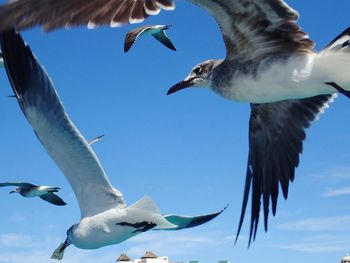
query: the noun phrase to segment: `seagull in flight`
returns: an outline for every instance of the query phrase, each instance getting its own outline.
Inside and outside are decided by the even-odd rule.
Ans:
[[[127,52],[129,51],[131,47],[137,39],[141,36],[147,36],[151,35],[152,36],[161,43],[165,46],[174,51],[176,51],[175,47],[167,35],[166,36],[165,30],[169,29],[171,25],[149,25],[147,26],[142,26],[132,30],[127,33],[125,37],[124,46],[124,51]]]
[[[14,190],[9,192],[10,194],[13,193],[19,193],[21,196],[26,197],[39,197],[44,200],[50,203],[59,206],[63,206],[67,204],[58,196],[54,193],[57,193],[60,189],[59,187],[45,186],[40,186],[25,182],[6,182],[4,183],[0,183],[0,187],[10,186],[14,186],[18,187]]]
[[[349,97],[350,79],[350,27],[341,33],[320,52],[314,50],[314,42],[301,29],[297,24],[299,13],[282,0],[187,0],[204,9],[215,18],[220,28],[226,49],[226,57],[222,59],[210,59],[195,66],[184,80],[170,88],[168,95],[188,87],[205,87],[230,100],[250,103],[251,111],[249,126],[249,149],[243,200],[236,241],[241,230],[249,198],[251,191],[251,213],[249,243],[256,238],[261,206],[263,210],[265,232],[267,231],[269,213],[276,214],[278,197],[281,191],[286,200],[288,196],[289,183],[293,181],[306,134],[305,130],[310,124],[334,99],[337,91]],[[139,23],[151,15],[156,15],[162,10],[175,10],[175,0],[121,0],[117,1],[99,0],[17,0],[0,7],[0,31],[10,28],[24,29],[41,25],[47,32],[58,28],[85,25],[92,27],[104,25],[117,26],[130,23]]]
[[[120,243],[134,236],[149,230],[175,230],[194,227],[208,222],[223,212],[226,208],[214,213],[196,216],[171,215],[162,215],[151,197],[146,196],[130,206],[126,206],[122,193],[112,186],[99,160],[90,144],[82,135],[66,113],[51,80],[31,51],[17,32],[11,30],[1,34],[1,45],[4,57],[5,68],[12,87],[21,109],[41,143],[63,173],[71,185],[78,201],[81,212],[80,222],[72,225],[67,232],[67,238],[54,252],[51,258],[61,260],[67,247],[72,244],[81,249],[95,249],[105,246]]]

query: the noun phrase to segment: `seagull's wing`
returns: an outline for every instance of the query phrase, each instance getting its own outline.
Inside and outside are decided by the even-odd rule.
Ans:
[[[288,54],[296,52],[303,53],[311,53],[314,46],[314,42],[310,40],[306,34],[300,29],[296,23],[298,17],[298,13],[290,7],[282,0],[206,0],[188,0],[207,10],[218,22],[222,32],[227,52],[227,59],[232,59],[251,60],[258,59],[262,56],[277,54]]]
[[[226,207],[217,212],[214,213],[195,216],[176,215],[172,214],[164,215],[164,218],[168,221],[176,226],[176,227],[172,228],[162,229],[163,230],[177,230],[194,227],[201,225],[210,221],[216,217],[224,211],[227,207],[226,205]]]
[[[58,206],[63,206],[67,204],[60,198],[60,197],[53,193],[48,193],[46,194],[40,196],[38,196],[42,199],[50,203]]]
[[[271,201],[273,216],[276,212],[277,202],[280,185],[285,199],[288,195],[289,182],[294,180],[295,169],[299,163],[299,155],[302,151],[302,143],[306,136],[305,130],[310,124],[328,105],[334,99],[335,95],[321,95],[309,98],[294,100],[288,100],[279,102],[262,104],[251,104],[251,113],[249,125],[249,151],[246,178],[242,209],[237,235],[238,238],[244,218],[250,190],[252,190],[251,199],[251,218],[249,244],[255,237],[258,226],[261,202],[262,200],[264,215],[265,231],[267,231],[269,209]]]
[[[127,32],[126,37],[125,35],[124,48],[124,52],[128,52],[137,39],[141,34],[147,30],[151,29],[155,26],[142,26],[137,28],[136,28]]]
[[[52,30],[58,28],[69,26],[74,26],[87,25],[91,27],[102,25],[106,25],[117,26],[128,23],[137,23],[141,22],[150,15],[155,15],[159,13],[161,9],[168,10],[173,10],[175,7],[173,0],[17,0],[1,6],[0,11],[0,16],[1,20],[0,27],[0,32],[14,27],[17,29],[24,29],[39,25],[44,27],[45,30]]]
[[[0,54],[0,66],[3,67],[3,57],[1,51]]]
[[[24,186],[31,187],[35,187],[37,186],[26,182],[3,182],[5,183],[0,183],[0,187],[9,186],[23,187]]]
[[[36,134],[48,153],[62,171],[71,185],[73,189],[80,206],[82,217],[93,215],[119,205],[124,205],[122,194],[117,190],[112,187],[94,151],[69,118],[54,88],[51,80],[32,53],[29,47],[23,41],[20,35],[13,30],[3,33],[1,43],[5,66],[9,80],[23,112],[25,116],[33,128]]]
[[[176,49],[172,42],[166,34],[165,30],[161,30],[161,31],[152,35],[153,37],[165,46],[174,51],[176,51]]]

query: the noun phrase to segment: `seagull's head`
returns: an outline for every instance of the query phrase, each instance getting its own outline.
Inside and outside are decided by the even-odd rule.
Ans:
[[[216,60],[208,60],[201,63],[192,68],[192,69],[189,75],[182,81],[178,83],[173,86],[168,90],[167,95],[169,95],[185,88],[194,87],[210,87],[211,82],[213,77],[213,73],[216,67],[218,67],[223,61],[222,59]]]
[[[19,186],[18,188],[17,188],[14,190],[9,192],[10,194],[15,193],[19,193],[21,189]]]
[[[66,233],[67,237],[65,243],[67,243],[66,247],[70,245],[72,242],[73,237],[74,235],[74,231],[78,226],[80,224],[75,224],[73,225],[68,229]]]
[[[74,231],[78,224],[74,224],[66,231],[67,236],[66,240],[62,243],[60,244],[58,248],[56,248],[51,257],[51,259],[53,259],[62,260],[62,259],[64,255],[65,250],[68,246],[72,244],[72,239],[74,235]]]
[[[75,224],[73,225],[67,230],[66,235],[67,235],[66,240],[62,243],[60,247],[60,251],[58,252],[63,253],[65,249],[65,248],[72,244],[72,240],[74,236],[74,231],[78,225],[79,224]]]

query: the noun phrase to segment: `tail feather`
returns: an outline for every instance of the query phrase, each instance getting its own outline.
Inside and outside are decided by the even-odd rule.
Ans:
[[[127,208],[128,213],[130,217],[131,217],[136,221],[145,221],[145,220],[156,224],[155,229],[167,229],[176,227],[175,225],[165,219],[154,202],[150,197],[146,196],[141,199],[132,205]]]
[[[314,67],[314,72],[317,72],[320,79],[324,82],[335,82],[346,90],[350,90],[350,31],[350,27],[345,30],[333,40],[317,55]]]
[[[350,27],[349,27],[345,30],[328,44],[323,50],[321,53],[326,52],[336,52],[340,50],[342,51],[349,52],[350,52]]]

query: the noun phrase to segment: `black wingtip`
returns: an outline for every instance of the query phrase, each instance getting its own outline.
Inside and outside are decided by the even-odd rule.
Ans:
[[[124,46],[124,53],[127,53],[130,49],[131,46],[125,45]]]
[[[3,55],[4,63],[7,75],[10,82],[15,95],[18,99],[23,93],[24,95],[26,89],[29,85],[33,78],[32,71],[33,65],[36,61],[29,47],[25,42],[21,36],[15,29],[11,29],[0,34],[1,49]]]

